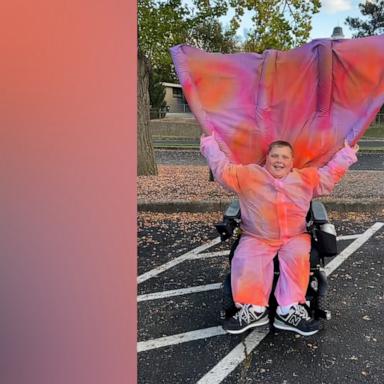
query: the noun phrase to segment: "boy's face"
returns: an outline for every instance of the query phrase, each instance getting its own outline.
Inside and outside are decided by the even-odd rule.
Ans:
[[[286,176],[291,170],[293,166],[293,156],[290,148],[285,146],[274,146],[266,157],[266,162],[265,166],[267,170],[273,177],[278,178],[282,178]]]

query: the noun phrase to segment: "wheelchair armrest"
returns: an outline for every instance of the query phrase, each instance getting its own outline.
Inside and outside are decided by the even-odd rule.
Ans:
[[[240,219],[241,215],[239,201],[237,200],[233,200],[226,210],[223,216],[223,220],[219,223],[215,225],[215,226],[221,237],[221,241],[225,241],[233,235],[235,228],[239,227]]]
[[[311,233],[312,237],[315,242],[320,253],[320,257],[323,259],[324,256],[333,256],[338,253],[337,249],[337,245],[336,232],[334,225],[330,223],[328,217],[324,204],[319,201],[312,201],[310,207],[307,217],[307,230]]]

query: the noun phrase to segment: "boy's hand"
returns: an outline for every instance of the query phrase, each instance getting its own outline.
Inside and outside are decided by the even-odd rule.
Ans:
[[[348,147],[352,149],[355,153],[357,153],[359,149],[359,145],[357,144],[355,144],[352,148],[349,144],[346,138],[344,142],[344,147],[346,148]]]
[[[213,130],[210,134],[202,130],[201,133],[201,138],[210,137],[208,136],[213,136],[215,138],[214,132]]]

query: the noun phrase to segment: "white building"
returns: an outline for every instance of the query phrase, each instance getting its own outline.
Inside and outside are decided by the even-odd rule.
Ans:
[[[166,103],[169,108],[169,112],[174,113],[181,113],[190,112],[190,110],[182,90],[182,86],[180,84],[170,83],[163,82],[162,84],[165,88],[166,91],[165,98]]]

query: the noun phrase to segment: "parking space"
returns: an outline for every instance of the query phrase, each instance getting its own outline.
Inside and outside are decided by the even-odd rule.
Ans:
[[[339,236],[339,256],[327,260],[326,270],[330,284],[329,295],[332,320],[323,323],[322,330],[308,339],[289,332],[271,332],[267,326],[237,336],[225,334],[220,325],[219,316],[221,301],[221,284],[228,271],[227,255],[230,244],[220,244],[211,223],[198,220],[193,227],[179,224],[169,225],[167,232],[158,234],[156,226],[142,226],[138,236],[152,239],[139,251],[138,302],[139,325],[138,338],[139,383],[291,383],[307,383],[311,381],[321,383],[384,382],[384,374],[381,361],[383,351],[383,326],[381,320],[384,302],[382,277],[384,273],[380,242],[383,237],[383,223],[373,221],[335,222]],[[171,246],[170,238],[177,239],[181,251]],[[153,257],[153,244],[156,244],[157,256]]]

